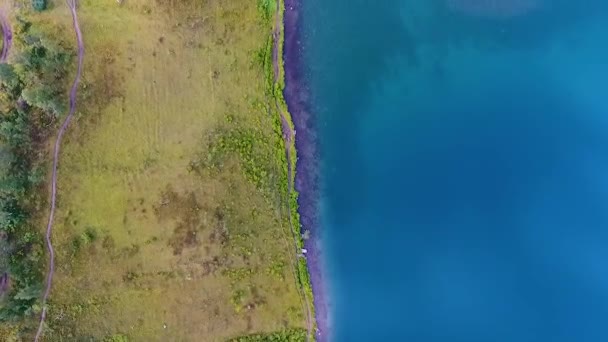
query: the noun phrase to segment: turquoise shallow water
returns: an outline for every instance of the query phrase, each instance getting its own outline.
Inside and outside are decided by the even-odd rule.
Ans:
[[[608,273],[605,265],[608,258],[608,45],[608,3],[598,0],[581,1],[543,0],[526,10],[488,9],[476,1],[456,0],[304,0],[302,15],[302,61],[310,91],[310,103],[317,120],[321,158],[321,229],[325,273],[330,295],[331,341],[501,342],[552,341],[585,342],[608,341]],[[482,6],[473,11],[462,6]]]

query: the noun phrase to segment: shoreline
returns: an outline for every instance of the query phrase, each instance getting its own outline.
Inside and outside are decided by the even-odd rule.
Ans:
[[[275,103],[280,119],[280,129],[285,152],[285,166],[287,173],[286,185],[287,191],[287,202],[290,234],[294,244],[295,263],[292,267],[301,301],[302,308],[305,312],[306,322],[306,341],[315,340],[314,335],[316,324],[314,320],[314,308],[312,287],[307,262],[301,256],[300,252],[304,247],[304,243],[301,237],[301,227],[297,201],[298,195],[294,187],[295,179],[296,151],[294,142],[295,134],[295,129],[283,95],[284,85],[284,62],[282,57],[284,44],[284,34],[283,25],[284,5],[282,1],[276,0],[275,21],[272,34],[272,86],[269,90]]]
[[[297,208],[302,232],[308,232],[309,238],[304,241],[304,247],[307,251],[306,257],[309,276],[313,294],[314,316],[316,326],[315,339],[320,342],[327,341],[329,324],[328,317],[326,290],[322,272],[322,252],[319,226],[319,200],[318,163],[319,159],[315,121],[309,106],[309,93],[304,78],[301,57],[301,24],[300,20],[301,0],[284,0],[283,25],[282,31],[284,35],[282,60],[284,81],[283,96],[293,125],[295,141],[294,147],[297,154],[295,162],[295,179],[294,190],[298,193],[297,202]]]

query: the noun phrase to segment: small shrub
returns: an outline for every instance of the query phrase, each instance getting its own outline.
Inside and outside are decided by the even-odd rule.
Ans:
[[[122,334],[115,334],[113,335],[108,337],[103,340],[103,342],[129,342],[129,340],[127,336]]]
[[[97,233],[94,227],[87,227],[83,233],[81,237],[84,243],[86,244],[90,244],[94,242],[97,238]]]
[[[257,334],[239,337],[230,340],[227,342],[302,342],[307,341],[307,331],[303,329],[299,328],[295,328],[278,332],[263,334]]]
[[[32,0],[32,4],[33,8],[37,11],[42,11],[46,9],[47,7],[47,1],[45,0]]]

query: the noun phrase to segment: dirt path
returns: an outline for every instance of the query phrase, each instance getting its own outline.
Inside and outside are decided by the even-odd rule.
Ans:
[[[49,255],[49,267],[46,285],[42,300],[42,305],[43,309],[41,315],[39,327],[35,339],[36,342],[39,340],[42,332],[47,312],[46,303],[50,294],[55,267],[54,252],[51,240],[53,222],[56,206],[57,178],[57,169],[61,142],[64,135],[75,112],[77,89],[81,77],[84,53],[84,46],[76,11],[76,0],[65,0],[71,12],[73,21],[73,27],[76,35],[78,48],[78,61],[77,72],[71,88],[69,99],[69,112],[58,132],[54,147],[51,186],[51,203],[49,217],[46,232],[46,244]]]
[[[0,53],[0,63],[5,63],[9,52],[12,45],[12,31],[8,21],[4,12],[1,8],[0,11],[0,24],[3,34],[3,42],[2,49]]]
[[[290,198],[293,186],[292,179],[293,170],[292,169],[290,148],[295,137],[295,131],[290,127],[287,116],[276,97],[275,100],[275,105],[281,117],[281,122],[286,151],[288,174],[288,194],[289,196],[287,200],[289,213],[290,230],[295,248],[296,258],[300,258],[300,250],[298,245],[299,231],[295,229],[291,213],[292,211]],[[278,82],[280,69],[279,64],[279,59],[284,57],[280,56],[278,47],[281,31],[284,27],[280,13],[281,5],[277,0],[277,10],[275,14],[276,19],[273,32],[273,43],[272,56],[274,76],[274,83]],[[306,310],[307,341],[311,341],[314,320],[310,303],[313,298],[308,298],[307,292],[302,287],[298,286],[299,291],[303,299]],[[298,261],[296,260],[296,266]]]

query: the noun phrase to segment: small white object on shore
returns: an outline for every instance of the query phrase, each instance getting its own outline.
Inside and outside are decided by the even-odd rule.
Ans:
[[[301,251],[301,253],[305,255],[307,253],[307,249],[304,249],[304,247]]]

